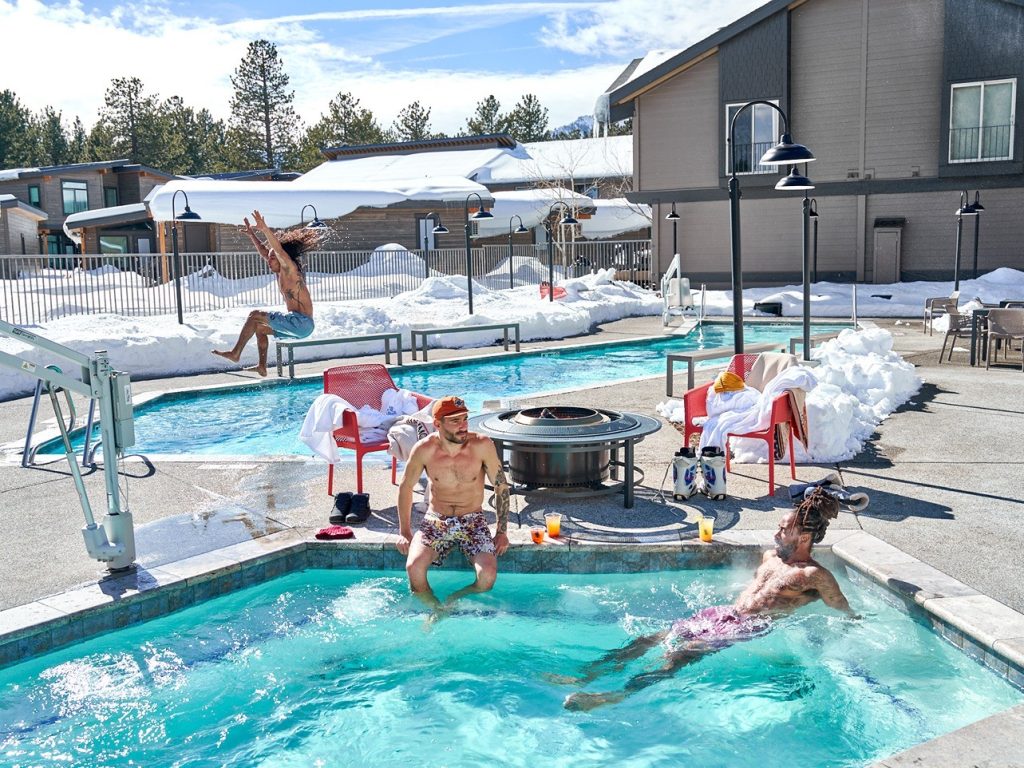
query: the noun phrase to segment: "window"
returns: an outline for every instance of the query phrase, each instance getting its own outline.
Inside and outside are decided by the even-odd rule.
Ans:
[[[128,238],[125,236],[120,236],[102,235],[99,240],[100,244],[100,252],[103,254],[124,254],[128,252]]]
[[[778,169],[773,165],[760,165],[756,163],[767,150],[776,144],[778,135],[778,112],[767,105],[757,104],[745,109],[736,121],[734,133],[735,170],[737,174],[764,173],[775,173]],[[743,107],[743,103],[726,105],[726,139],[728,143],[731,122],[734,116]],[[726,160],[726,174],[730,174],[729,159],[727,155]]]
[[[959,163],[1012,159],[1013,147],[1016,79],[956,84],[952,86],[950,116],[949,163]]]
[[[87,186],[86,182],[76,181],[62,181],[63,207],[63,212],[66,215],[88,210],[88,201]]]
[[[113,207],[119,205],[118,198],[118,192],[117,188],[109,187],[104,187],[104,207]]]
[[[595,184],[574,184],[574,191],[579,194],[584,195],[593,199],[599,199],[600,193],[598,186]]]
[[[41,208],[41,188],[37,185],[30,185],[28,188],[28,203],[38,208]]]

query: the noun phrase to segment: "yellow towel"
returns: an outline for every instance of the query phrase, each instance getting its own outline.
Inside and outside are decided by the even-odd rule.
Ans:
[[[713,385],[713,389],[715,393],[739,391],[744,389],[744,382],[742,378],[736,374],[728,371],[723,371],[716,379]]]

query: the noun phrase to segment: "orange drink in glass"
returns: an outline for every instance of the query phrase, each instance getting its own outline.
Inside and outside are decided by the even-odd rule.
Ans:
[[[713,537],[714,518],[706,517],[701,517],[698,521],[699,539],[705,542],[711,542]]]
[[[560,536],[560,528],[562,515],[559,513],[547,513],[545,516],[545,521],[547,533],[549,537],[556,537]]]
[[[545,528],[538,526],[533,526],[530,530],[530,534],[533,542],[536,544],[540,544],[544,541]]]

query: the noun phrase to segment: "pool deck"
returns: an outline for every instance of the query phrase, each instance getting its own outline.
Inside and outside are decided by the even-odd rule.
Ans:
[[[1024,660],[1024,539],[1020,526],[1024,505],[1021,479],[1024,456],[1024,378],[1018,365],[969,368],[965,351],[955,352],[953,364],[936,362],[943,337],[922,335],[919,322],[883,320],[876,323],[893,331],[896,351],[915,365],[925,383],[920,393],[885,421],[857,457],[840,465],[846,486],[870,493],[871,504],[862,514],[842,513],[825,541],[865,559],[859,566],[922,604],[929,601],[951,626],[969,626],[982,646],[996,644],[1013,659]],[[326,494],[326,469],[322,463],[308,460],[211,460],[134,462],[127,464],[129,504],[136,525],[139,563],[148,571],[173,570],[173,563],[246,542],[273,548],[272,542],[310,542],[316,529],[326,524],[332,500]],[[561,546],[660,545],[655,549],[696,547],[696,520],[702,514],[714,515],[717,545],[764,543],[789,503],[784,484],[790,481],[787,464],[777,467],[779,485],[774,496],[766,497],[766,465],[734,465],[725,501],[661,502],[657,490],[680,437],[667,426],[636,446],[636,463],[645,473],[632,510],[623,509],[619,497],[575,498],[536,493],[513,497],[510,527],[514,546],[530,547],[527,529],[553,510],[564,514]],[[64,461],[24,470],[10,454],[0,465],[0,499],[7,528],[0,566],[0,611],[95,583],[105,574],[100,564],[88,558],[81,536],[82,513]],[[1024,705],[879,763],[884,766],[989,764],[1023,765],[1018,744],[1024,741]],[[655,405],[664,400],[664,376],[527,400],[531,403],[575,404],[653,414]],[[386,464],[366,459],[364,479],[374,513],[367,525],[356,527],[356,541],[365,548],[390,549],[396,529],[395,493]],[[635,318],[607,324],[585,339],[523,343],[524,351],[568,344],[622,340],[662,334],[660,318]],[[136,395],[159,390],[258,381],[249,373],[222,373],[133,383]],[[31,399],[0,403],[0,444],[23,440]],[[364,358],[296,364],[297,376],[316,375],[333,364],[384,360],[382,354]],[[469,350],[431,350],[432,361],[500,352],[500,346]],[[84,479],[99,518],[103,510],[102,472]],[[798,480],[816,480],[836,468],[831,466],[797,466]],[[352,463],[342,467],[336,491],[355,481]],[[697,382],[710,380],[713,374],[698,371]]]

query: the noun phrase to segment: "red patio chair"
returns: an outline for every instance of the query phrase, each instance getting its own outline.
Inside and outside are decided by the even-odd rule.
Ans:
[[[793,425],[796,420],[791,408],[788,392],[784,392],[774,399],[772,406],[770,422],[765,430],[744,434],[726,434],[726,445],[722,447],[726,456],[726,471],[731,471],[729,445],[729,439],[735,437],[745,437],[765,440],[769,446],[768,454],[769,476],[769,496],[774,495],[774,435],[776,424],[791,424],[788,432],[791,475],[796,480],[793,444]],[[683,397],[685,413],[684,445],[690,446],[692,435],[699,435],[703,428],[692,423],[693,417],[702,417],[707,415],[706,406],[707,390],[711,387],[713,381],[685,392]],[[759,354],[742,354],[733,356],[726,370],[739,376],[745,381]]]
[[[378,364],[337,366],[324,371],[324,393],[338,395],[357,409],[367,405],[380,410],[382,394],[389,389],[398,389],[385,366]],[[362,457],[367,453],[387,450],[389,445],[387,440],[366,443],[361,440],[355,411],[346,410],[343,415],[343,425],[333,433],[338,448],[354,450],[356,454],[357,491],[362,494]],[[414,393],[420,409],[431,402],[432,398],[418,393]],[[328,481],[328,494],[333,496],[333,486],[334,464],[329,466]],[[392,483],[396,485],[397,469],[397,460],[392,456]]]

